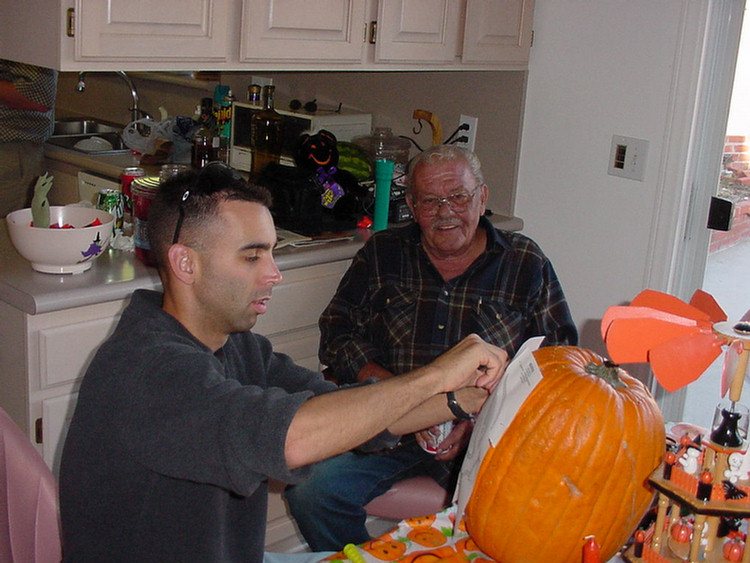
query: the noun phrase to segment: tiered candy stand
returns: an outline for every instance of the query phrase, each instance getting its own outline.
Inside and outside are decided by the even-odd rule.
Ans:
[[[750,563],[750,548],[745,548],[750,518],[750,479],[747,471],[740,471],[743,455],[747,449],[748,408],[739,403],[747,367],[750,347],[750,335],[741,331],[742,324],[717,323],[714,328],[719,336],[725,338],[729,347],[725,361],[733,366],[728,400],[718,405],[709,436],[682,436],[676,451],[667,452],[664,461],[647,479],[658,493],[656,517],[647,529],[636,532],[633,542],[622,555],[629,563],[712,563],[735,562]]]

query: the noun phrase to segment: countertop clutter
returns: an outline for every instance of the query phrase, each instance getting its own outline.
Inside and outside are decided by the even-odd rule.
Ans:
[[[36,314],[125,298],[138,288],[162,288],[156,269],[144,265],[131,253],[110,249],[99,257],[88,272],[75,275],[60,275],[44,274],[33,271],[29,263],[17,253],[9,239],[5,219],[0,226],[0,300],[28,314]],[[281,271],[351,259],[373,232],[364,228],[346,232],[354,238],[312,246],[279,248],[274,254]],[[123,168],[140,165],[138,156],[128,153],[100,155],[88,154],[46,143],[45,154],[47,160],[61,163],[118,180]],[[515,231],[521,230],[523,223],[520,218],[495,215],[491,219],[498,228]],[[158,174],[158,167],[145,167],[148,174]]]
[[[17,253],[9,238],[6,222],[3,218],[0,228],[0,299],[19,310],[32,315],[125,298],[138,288],[161,289],[161,283],[155,268],[145,266],[130,252],[108,249],[94,262],[90,270],[81,274],[69,275],[44,274],[34,271],[29,263]],[[295,247],[289,246],[276,250],[275,257],[281,271],[351,259],[371,234],[371,230],[359,229],[347,233],[353,237],[349,240],[339,240],[313,246]],[[512,217],[494,216],[493,223],[501,229],[519,230],[523,224],[520,219]]]

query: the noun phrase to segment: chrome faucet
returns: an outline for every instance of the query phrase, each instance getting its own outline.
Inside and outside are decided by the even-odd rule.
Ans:
[[[139,99],[136,87],[132,80],[125,71],[116,71],[114,72],[124,80],[129,88],[132,99],[132,107],[128,108],[131,113],[131,121],[135,121],[143,117],[151,118],[151,115],[139,108]],[[78,77],[78,82],[76,88],[76,92],[84,92],[86,87],[85,78],[88,72],[86,71],[80,71]]]

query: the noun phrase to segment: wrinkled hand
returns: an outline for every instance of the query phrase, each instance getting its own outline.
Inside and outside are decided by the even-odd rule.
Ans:
[[[474,425],[473,421],[461,421],[456,423],[453,429],[446,439],[438,446],[435,458],[440,461],[447,461],[453,459],[466,449],[470,439],[472,430]]]
[[[435,459],[442,461],[447,461],[452,459],[459,455],[468,445],[473,427],[473,421],[462,421],[456,422],[450,433],[442,442],[438,443],[440,434],[438,425],[415,433],[416,442],[424,449],[429,450],[436,450]]]
[[[415,433],[415,437],[418,444],[421,447],[426,450],[436,449],[437,446],[436,439],[439,433],[438,426],[432,426],[432,427],[419,431]]]

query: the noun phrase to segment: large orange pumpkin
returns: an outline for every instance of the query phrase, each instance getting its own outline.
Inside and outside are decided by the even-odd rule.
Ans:
[[[608,560],[621,548],[648,508],[653,496],[645,480],[659,463],[666,447],[662,414],[650,393],[642,383],[591,351],[575,347],[557,346],[540,348],[534,354],[544,377],[526,400],[496,446],[487,452],[481,464],[465,514],[467,530],[482,551],[501,563],[538,563],[544,561],[559,563],[580,563],[586,536],[593,535],[600,546],[602,561]]]

